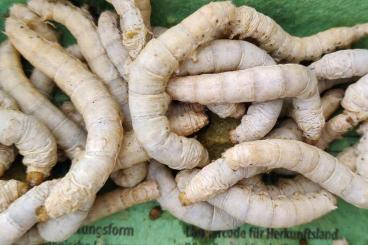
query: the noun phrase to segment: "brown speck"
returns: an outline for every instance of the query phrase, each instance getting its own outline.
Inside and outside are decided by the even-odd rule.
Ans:
[[[160,206],[155,206],[157,207],[153,207],[150,212],[149,214],[149,218],[152,220],[156,220],[157,219],[161,216],[162,212],[162,210]]]
[[[352,125],[354,121],[351,117],[347,117],[349,118],[346,118],[346,122]]]
[[[300,245],[307,245],[308,244],[307,240],[303,239],[302,238],[299,242]]]

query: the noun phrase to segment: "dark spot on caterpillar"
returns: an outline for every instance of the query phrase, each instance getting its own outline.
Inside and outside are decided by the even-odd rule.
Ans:
[[[353,119],[350,117],[349,116],[346,120],[346,122],[347,122],[352,125],[353,123]]]

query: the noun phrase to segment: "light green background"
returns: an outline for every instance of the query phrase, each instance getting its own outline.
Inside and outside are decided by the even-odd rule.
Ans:
[[[209,244],[239,244],[243,245],[260,244],[303,244],[297,239],[268,239],[264,236],[260,239],[250,238],[249,233],[250,225],[244,225],[239,229],[246,234],[246,238],[228,238],[228,233],[223,234],[198,231],[203,238],[186,236],[185,231],[191,227],[174,218],[168,212],[164,212],[160,218],[154,221],[149,220],[149,211],[153,207],[158,205],[153,202],[131,208],[127,210],[104,219],[82,230],[67,241],[59,244],[112,244],[116,245],[155,244],[186,244],[190,245]],[[296,35],[305,35],[312,34],[330,27],[355,24],[368,21],[368,0],[353,0],[349,1],[335,0],[271,0],[267,1],[257,0],[251,0],[247,1],[237,0],[236,4],[247,4],[272,17],[289,32]],[[302,231],[308,228],[312,230],[334,231],[338,229],[339,238],[344,237],[352,244],[368,244],[367,226],[368,220],[368,211],[356,208],[340,200],[338,210],[310,224],[289,229],[293,231]],[[153,12],[152,21],[153,25],[172,26],[201,6],[210,1],[204,0],[152,0]],[[213,157],[219,154],[222,149],[230,146],[227,138],[223,137],[229,129],[234,127],[238,122],[232,120],[225,122],[211,115],[212,125],[201,132],[199,137],[204,144],[211,148]],[[129,231],[123,228],[134,228],[134,235],[105,235],[87,234],[98,227],[109,229],[109,224],[113,227],[120,227],[122,233]],[[329,150],[334,154],[340,150],[356,141],[356,133],[349,133],[344,139],[333,143]],[[106,8],[112,8],[109,4],[103,1],[93,1],[79,0],[78,3],[90,3],[92,13],[97,13]],[[2,17],[0,27],[3,31],[3,19],[6,15],[8,7],[13,3],[22,1],[0,0],[0,13]],[[60,41],[64,44],[74,42],[70,35],[64,29],[58,26],[61,33]],[[331,240],[310,239],[307,244],[331,244]],[[353,46],[356,47],[368,47],[368,38]],[[56,93],[55,102],[59,102],[67,98],[60,93]],[[64,167],[59,167],[56,171],[62,171]],[[4,39],[5,35],[1,34],[0,39]],[[30,67],[25,66],[28,72]]]

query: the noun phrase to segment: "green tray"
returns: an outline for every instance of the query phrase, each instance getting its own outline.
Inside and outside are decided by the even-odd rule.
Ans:
[[[346,238],[352,244],[368,245],[368,237],[366,225],[368,221],[368,211],[356,208],[340,200],[336,211],[310,224],[287,229],[266,229],[248,225],[244,225],[235,231],[217,232],[206,232],[184,223],[176,219],[166,211],[156,220],[150,220],[149,213],[152,208],[158,205],[155,201],[137,206],[111,216],[88,226],[83,227],[72,237],[68,241],[61,243],[49,243],[47,244],[90,245],[110,245],[171,244],[193,245],[208,244],[236,244],[247,245],[270,244],[274,245],[309,244],[331,244],[334,239]],[[352,25],[357,23],[368,22],[368,0],[353,0],[349,1],[337,0],[251,0],[247,1],[238,0],[234,2],[238,5],[247,4],[273,18],[289,32],[296,35],[309,35],[335,26]],[[152,0],[153,11],[152,22],[154,26],[158,25],[168,27],[177,23],[201,6],[209,2],[208,0]],[[212,125],[202,130],[199,137],[212,151],[214,158],[225,147],[230,146],[226,137],[219,137],[235,126],[237,122],[233,120],[222,121],[211,114]],[[334,154],[357,141],[357,136],[354,132],[350,132],[341,140],[336,141],[330,146],[329,151]],[[103,10],[112,6],[101,0],[95,1],[77,0],[78,4],[85,3],[90,3],[92,13],[96,14]],[[0,0],[0,8],[1,16],[0,27],[3,31],[4,19],[11,4],[17,2],[26,2],[22,0]],[[66,30],[57,25],[62,31],[61,42],[66,45],[75,41]],[[354,45],[354,47],[368,47],[368,38]],[[55,99],[56,104],[67,98],[61,93],[57,93]],[[300,238],[304,234],[309,234],[305,240]],[[1,34],[0,39],[5,40],[5,35]]]

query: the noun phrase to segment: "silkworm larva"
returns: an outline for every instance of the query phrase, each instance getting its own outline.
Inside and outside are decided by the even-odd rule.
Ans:
[[[227,230],[234,229],[242,224],[241,222],[232,217],[222,210],[215,207],[205,202],[198,203],[188,206],[182,206],[178,198],[179,191],[177,188],[174,178],[167,167],[155,161],[151,161],[149,167],[149,179],[155,180],[158,183],[161,194],[157,200],[163,209],[168,211],[177,218],[185,222],[196,226],[206,230]]]
[[[288,197],[284,196],[279,196],[276,198],[272,198],[268,195],[264,193],[254,193],[251,188],[234,186],[228,190],[228,191],[210,199],[209,202],[216,207],[220,208],[227,212],[234,217],[244,222],[259,226],[277,228],[282,228],[291,227],[302,224],[308,223],[336,209],[336,199],[329,193],[327,191],[321,190],[319,192],[302,194],[298,193]]]
[[[317,185],[310,181],[300,177],[295,180],[289,179],[277,186],[265,185],[259,175],[248,179],[244,179],[241,184],[232,187],[227,191],[209,199],[208,202],[216,207],[220,208],[243,222],[259,226],[279,228],[284,227],[289,227],[301,224],[307,223],[335,209],[336,199],[330,194]],[[183,190],[193,176],[197,171],[185,170],[176,175],[176,180],[179,190]],[[284,215],[289,212],[291,215]]]
[[[324,120],[317,85],[317,81],[313,73],[303,66],[292,64],[282,65],[256,67],[244,70],[214,74],[207,74],[195,76],[175,78],[170,81],[167,90],[171,97],[176,100],[193,103],[207,104],[216,103],[234,103],[273,100],[282,98],[293,97],[293,103],[295,110],[293,115],[298,125],[303,131],[305,136],[310,139],[318,139],[324,125]],[[236,142],[242,139],[236,138]]]
[[[308,66],[315,74],[319,81],[328,80],[334,80],[350,78],[365,76],[368,72],[368,50],[362,49],[349,49],[347,50],[342,50],[331,53],[325,55],[320,59],[314,62]]]
[[[48,76],[53,78],[56,84],[69,96],[77,109],[83,116],[88,134],[84,152],[82,150],[74,160],[73,166],[65,176],[56,185],[49,195],[39,213],[41,220],[58,217],[79,211],[83,212],[88,210],[95,197],[95,195],[108,178],[114,167],[123,135],[122,121],[119,107],[102,82],[94,74],[87,70],[83,63],[67,54],[61,46],[56,43],[51,43],[39,36],[22,22],[9,17],[6,21],[6,32],[12,43],[34,67],[38,68]]]
[[[47,127],[31,116],[26,115],[21,112],[13,110],[0,109],[0,142],[4,145],[9,146],[14,144],[18,149],[20,154],[23,155],[23,162],[27,167],[27,181],[31,186],[40,184],[45,178],[49,176],[52,168],[56,163],[57,157],[57,149],[55,140],[52,134]]]
[[[119,73],[110,60],[102,44],[92,17],[87,11],[75,6],[68,1],[38,0],[32,0],[28,1],[28,7],[39,15],[45,20],[52,20],[64,25],[73,35],[76,39],[82,53],[87,62],[89,67],[95,74],[101,78],[113,96],[118,102],[125,116],[129,119],[129,113],[127,83],[121,79]]]
[[[4,212],[0,213],[0,225],[3,229],[0,229],[0,243],[4,245],[11,245],[16,241],[25,233],[35,224],[37,223],[36,210],[39,206],[41,206],[57,180],[45,182],[38,186],[34,187],[23,195],[14,201]]]
[[[34,116],[47,126],[55,137],[58,145],[66,152],[70,159],[79,154],[80,150],[84,148],[86,137],[85,132],[72,121],[67,118],[63,113],[46,98],[33,87],[28,79],[25,75],[22,68],[19,54],[11,44],[7,40],[0,45],[0,82],[2,89],[14,98],[17,102],[21,110],[26,113]]]
[[[169,119],[171,130],[175,132],[179,135],[186,136],[191,135],[199,130],[208,124],[209,122],[207,115],[204,112],[204,108],[197,110],[193,109],[192,104],[178,103],[172,103],[168,111],[167,115]]]
[[[55,87],[55,85],[54,81],[39,70],[36,68],[33,70],[29,79],[36,89],[37,89],[45,96],[49,98],[51,95]],[[77,44],[72,44],[66,48],[66,51],[73,56],[83,61],[84,59]]]
[[[147,174],[148,166],[146,162],[142,162],[134,165],[131,167],[113,172],[110,177],[114,182],[117,185],[121,187],[133,187],[135,186],[144,180]]]
[[[101,13],[98,22],[98,32],[102,43],[109,57],[119,72],[121,76],[128,80],[129,66],[132,61],[131,57],[130,57],[127,49],[123,46],[117,19],[119,17],[114,13],[110,11],[105,11]]]
[[[135,205],[156,199],[160,197],[161,190],[159,189],[158,184],[154,181],[145,181],[136,186],[132,188],[123,189],[119,189],[105,194],[98,197],[97,198],[88,215],[84,223],[85,224],[91,223],[95,221],[108,216],[112,214],[128,208]]]
[[[162,163],[176,169],[192,168],[199,165],[205,165],[208,161],[208,153],[202,145],[196,140],[178,136],[170,130],[169,121],[165,115],[167,111],[170,100],[169,96],[165,93],[167,80],[178,67],[180,62],[192,53],[198,46],[216,38],[227,29],[235,13],[235,7],[229,2],[219,2],[208,4],[202,7],[179,24],[169,29],[156,39],[152,39],[144,48],[136,59],[132,64],[130,69],[129,92],[129,102],[133,124],[137,138],[150,156]]]
[[[216,73],[228,71],[241,70],[258,66],[271,65],[276,64],[274,60],[263,50],[252,44],[245,41],[233,40],[214,40],[196,50],[192,58],[187,59],[180,65],[179,70],[175,72],[180,76],[191,75],[195,75],[207,73]],[[231,139],[236,142],[236,136],[243,141],[247,141],[259,139],[266,135],[272,129],[275,124],[282,106],[282,101],[272,101],[270,102],[253,103],[248,109],[247,115],[243,117],[241,125],[234,131],[230,135]],[[207,106],[211,111],[223,118],[228,117],[240,118],[245,112],[245,108],[244,104],[221,104],[211,104]]]
[[[145,25],[142,15],[139,9],[134,0],[123,0],[125,1],[117,0],[106,0],[113,5],[116,11],[120,17],[120,26],[122,33],[122,42],[129,52],[129,54],[134,60],[145,45],[147,40],[148,26]]]
[[[28,185],[25,183],[15,180],[0,180],[0,213],[7,209],[11,203],[21,196],[22,195],[28,190]]]
[[[134,0],[135,4],[139,10],[142,16],[143,21],[147,29],[151,29],[151,24],[150,20],[151,16],[151,5],[150,0]]]
[[[256,166],[268,167],[273,168],[282,167],[302,174],[325,189],[338,196],[350,203],[358,207],[364,208],[368,208],[368,180],[363,177],[352,172],[348,167],[341,163],[334,157],[318,148],[299,141],[289,140],[283,140],[273,139],[271,140],[263,140],[251,142],[245,142],[231,148],[224,153],[223,157],[232,169],[236,170],[241,167]],[[267,152],[267,154],[259,154],[259,152]]]
[[[87,216],[87,214],[80,213],[74,216],[68,215],[63,219],[59,218],[55,220],[53,225],[57,225],[56,227],[51,225],[49,229],[45,229],[46,225],[42,223],[40,223],[25,234],[15,243],[19,245],[26,245],[33,244],[31,245],[41,244],[50,241],[48,234],[59,233],[57,239],[55,239],[56,234],[51,241],[63,241],[73,234],[80,225],[85,225],[96,221],[96,220],[104,218],[112,214],[123,210],[138,204],[156,199],[160,193],[156,183],[152,181],[146,181],[133,188],[120,189],[107,193],[97,197],[95,202]]]
[[[332,118],[326,123],[325,127],[322,132],[321,137],[315,144],[318,148],[324,149],[328,146],[330,142],[341,137],[350,130],[359,124],[359,123],[368,119],[368,102],[365,95],[365,92],[368,91],[368,75],[365,75],[356,82],[350,85],[345,92],[345,94],[341,104],[344,109],[342,113]]]
[[[285,60],[295,62],[299,62],[303,60],[317,60],[322,54],[331,52],[338,48],[343,48],[348,46],[354,42],[367,35],[368,29],[367,24],[359,24],[352,27],[337,27],[306,37],[295,37],[286,32],[273,19],[258,12],[253,8],[246,6],[242,6],[236,9],[236,15],[231,24],[230,30],[232,31],[231,37],[237,37],[240,39],[251,38],[256,40],[263,49],[270,53],[276,60]]]
[[[188,136],[207,124],[208,120],[204,112],[204,107],[198,104],[180,104],[176,105],[169,105],[177,108],[170,109],[174,113],[168,114],[169,123],[175,133],[180,134],[184,136]],[[148,161],[150,158],[144,149],[133,131],[128,131],[123,140],[119,155],[118,160],[115,166],[115,170],[128,168],[136,164],[141,162]],[[185,124],[185,130],[182,128]]]
[[[13,146],[7,146],[0,144],[0,177],[4,175],[5,171],[9,168],[15,159],[16,155],[15,151]],[[4,109],[15,110],[19,110],[19,108],[15,100],[9,95],[5,92],[1,90],[0,91],[0,108]]]
[[[321,101],[323,113],[325,119],[328,120],[335,111],[340,107],[340,103],[342,100],[344,96],[344,90],[342,89],[332,89],[328,91],[321,97]]]

